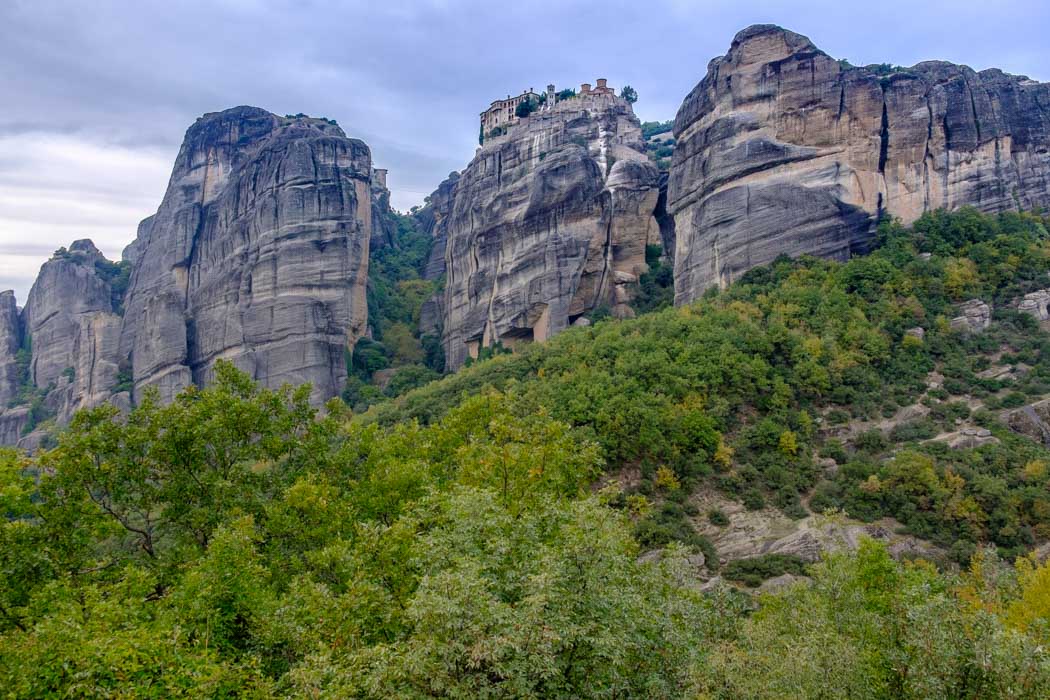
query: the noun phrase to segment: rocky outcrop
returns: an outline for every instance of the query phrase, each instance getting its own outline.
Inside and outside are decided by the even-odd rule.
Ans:
[[[372,173],[371,188],[371,223],[370,250],[378,250],[385,247],[397,247],[398,228],[396,217],[390,205],[390,193],[386,181],[386,170],[374,169]]]
[[[903,559],[919,557],[934,561],[942,561],[946,558],[943,550],[913,535],[899,534],[904,529],[899,522],[887,517],[869,524],[850,519],[843,514],[811,514],[796,521],[775,508],[750,510],[740,503],[717,493],[700,491],[690,499],[702,514],[716,508],[726,515],[727,523],[721,526],[712,524],[707,517],[695,518],[693,522],[699,532],[710,540],[718,553],[720,563],[772,554],[794,555],[809,563],[818,562],[825,553],[856,549],[864,537],[882,541],[892,556]]]
[[[1048,311],[1048,305],[1050,305],[1050,290],[1045,289],[1026,294],[1020,302],[1018,306],[1018,311],[1030,315],[1038,321],[1045,321],[1050,319],[1050,311]]]
[[[258,108],[242,107],[203,116],[187,131],[166,194],[156,214],[145,221],[125,256],[136,263],[128,292],[120,342],[120,356],[130,358],[136,393],[155,386],[165,401],[190,383],[206,384],[218,359],[228,359],[265,386],[311,382],[316,403],[337,395],[346,379],[345,353],[365,330],[367,309],[365,291],[372,220],[372,169],[369,149],[363,142],[348,138],[333,122],[305,117],[283,118]]]
[[[30,408],[26,406],[18,406],[0,410],[0,445],[10,446],[17,445],[30,421]]]
[[[806,37],[771,25],[756,25],[737,34],[728,53],[710,62],[706,76],[687,97],[677,114],[674,130],[676,140],[667,205],[676,222],[675,288],[677,304],[695,300],[711,285],[725,286],[748,269],[769,262],[779,254],[808,254],[840,259],[869,247],[878,217],[889,214],[908,224],[926,210],[971,205],[988,212],[1050,205],[1050,85],[992,70],[980,71],[944,62],[924,62],[910,68],[852,67],[821,52]]]
[[[1008,412],[1004,417],[1004,422],[1014,431],[1050,448],[1050,400],[1042,400]]]
[[[0,411],[7,407],[17,396],[21,380],[17,359],[17,355],[22,345],[21,321],[14,293],[10,291],[0,292]]]
[[[992,317],[992,309],[988,304],[978,299],[971,299],[959,306],[960,315],[951,319],[950,327],[954,330],[970,334],[980,333],[990,326]]]
[[[572,98],[538,111],[510,128],[508,134],[489,138],[451,188],[448,219],[437,218],[448,234],[445,249],[446,281],[442,313],[447,367],[454,370],[483,347],[545,339],[567,327],[576,318],[604,304],[619,316],[631,315],[629,301],[638,276],[645,271],[644,250],[647,241],[660,241],[659,227],[653,215],[658,197],[659,173],[645,156],[639,121],[627,102],[609,94]],[[441,196],[440,191],[431,197],[437,213]]]
[[[90,240],[80,240],[73,243],[68,250],[61,249],[43,266],[29,294],[23,314],[25,330],[32,342],[32,359],[30,365],[30,377],[34,385],[42,389],[57,383],[60,378],[74,370],[77,363],[76,350],[82,318],[113,313],[111,284],[99,273],[96,263],[106,260]]]

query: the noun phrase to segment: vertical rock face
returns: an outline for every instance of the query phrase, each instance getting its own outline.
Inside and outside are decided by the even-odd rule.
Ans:
[[[509,346],[524,341],[546,339],[588,311],[607,303],[617,315],[630,315],[631,286],[645,269],[644,248],[647,241],[659,241],[659,228],[653,215],[658,197],[659,173],[646,157],[638,120],[627,102],[612,95],[592,95],[560,101],[550,109],[541,109],[511,128],[507,135],[488,139],[458,179],[449,183],[448,198],[440,189],[432,197],[438,234],[448,236],[445,251],[446,282],[442,319],[447,366],[452,370],[483,348],[499,342]],[[447,206],[447,217],[438,212]]]
[[[78,363],[77,350],[82,323],[100,314],[113,316],[112,291],[110,283],[99,274],[96,263],[106,260],[90,240],[74,241],[67,251],[60,251],[43,265],[30,293],[23,313],[25,329],[32,341],[32,358],[30,366],[30,378],[35,385],[42,389],[57,383],[60,378],[75,371]]]
[[[448,237],[448,224],[453,204],[453,193],[460,176],[459,172],[452,172],[428,198],[427,203],[416,215],[416,223],[419,230],[431,236],[433,240],[431,252],[423,273],[424,280],[436,280],[446,273],[445,254]]]
[[[780,254],[810,254],[840,259],[868,247],[879,215],[888,214],[909,223],[926,210],[971,205],[985,211],[1044,206],[1050,203],[1050,86],[994,70],[977,71],[944,62],[924,62],[910,68],[848,66],[822,53],[804,36],[770,25],[756,25],[737,34],[727,55],[711,61],[707,75],[684,101],[675,121],[675,145],[667,205],[676,222],[675,281],[677,303],[690,302],[711,285],[725,285],[751,267],[767,263]]]
[[[339,127],[322,119],[280,117],[258,108],[241,107],[203,116],[188,130],[162,204],[155,215],[146,220],[124,257],[137,263],[130,284],[120,342],[121,355],[131,359],[136,392],[155,385],[165,401],[189,383],[207,383],[216,360],[228,359],[266,386],[311,382],[317,403],[338,394],[345,380],[345,352],[366,329],[366,275],[372,220],[372,169],[369,149],[363,142],[347,138]]]
[[[18,394],[20,380],[17,356],[22,344],[21,322],[15,296],[12,291],[2,291],[0,295],[0,413],[4,410]]]
[[[371,223],[370,250],[376,250],[389,246],[395,246],[397,238],[397,222],[390,205],[390,192],[386,184],[386,170],[374,170],[371,185]]]
[[[46,391],[45,404],[61,423],[67,421],[78,408],[98,404],[110,396],[115,385],[118,371],[120,318],[114,309],[114,297],[111,282],[99,268],[109,263],[90,240],[77,240],[66,250],[61,250],[43,265],[30,293],[23,313],[24,329],[31,341],[30,381],[40,390]]]

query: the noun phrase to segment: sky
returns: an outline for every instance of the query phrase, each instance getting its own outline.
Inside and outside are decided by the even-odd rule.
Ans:
[[[393,206],[404,211],[423,200],[449,172],[464,168],[477,146],[478,114],[494,99],[555,83],[560,89],[605,76],[612,87],[633,86],[640,95],[635,109],[642,120],[671,120],[688,91],[703,78],[709,60],[726,52],[735,33],[753,23],[775,23],[808,36],[823,51],[858,65],[884,62],[907,66],[928,58],[948,60],[980,69],[994,67],[1050,82],[1050,3],[1045,0],[881,0],[862,4],[843,0],[727,1],[646,0],[633,2],[393,0],[327,2],[319,0],[125,0],[0,0],[0,290],[14,289],[21,305],[41,265],[56,248],[89,237],[113,260],[134,237],[138,221],[157,209],[185,130],[201,114],[246,103],[281,114],[302,112],[336,119],[348,135],[369,143],[375,167],[388,167]]]

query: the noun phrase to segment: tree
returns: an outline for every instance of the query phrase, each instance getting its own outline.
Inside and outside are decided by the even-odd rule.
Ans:
[[[636,90],[632,87],[626,84],[621,90],[621,97],[629,103],[634,104],[638,99],[638,95]]]
[[[536,101],[531,98],[527,98],[518,104],[515,110],[515,116],[519,118],[527,118],[536,108],[538,106]]]

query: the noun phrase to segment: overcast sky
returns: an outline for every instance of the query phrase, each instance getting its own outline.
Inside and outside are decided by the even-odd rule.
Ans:
[[[709,59],[725,53],[734,34],[751,23],[772,22],[807,35],[824,51],[857,64],[880,62],[908,65],[927,59],[947,59],[981,69],[992,66],[1050,81],[1050,1],[888,0],[862,4],[842,0],[593,2],[509,0],[479,2],[383,0],[328,2],[318,0],[126,1],[0,0],[0,290],[14,288],[22,304],[41,263],[58,247],[87,236],[113,259],[134,236],[137,222],[157,209],[185,129],[202,113],[249,103],[281,114],[300,112],[337,119],[346,132],[369,143],[376,167],[388,167],[394,206],[403,210],[420,202],[451,171],[463,168],[476,147],[478,113],[493,99],[552,82],[563,88],[606,76],[612,86],[633,85],[641,97],[635,108],[642,120],[672,119],[684,95],[703,77]]]

